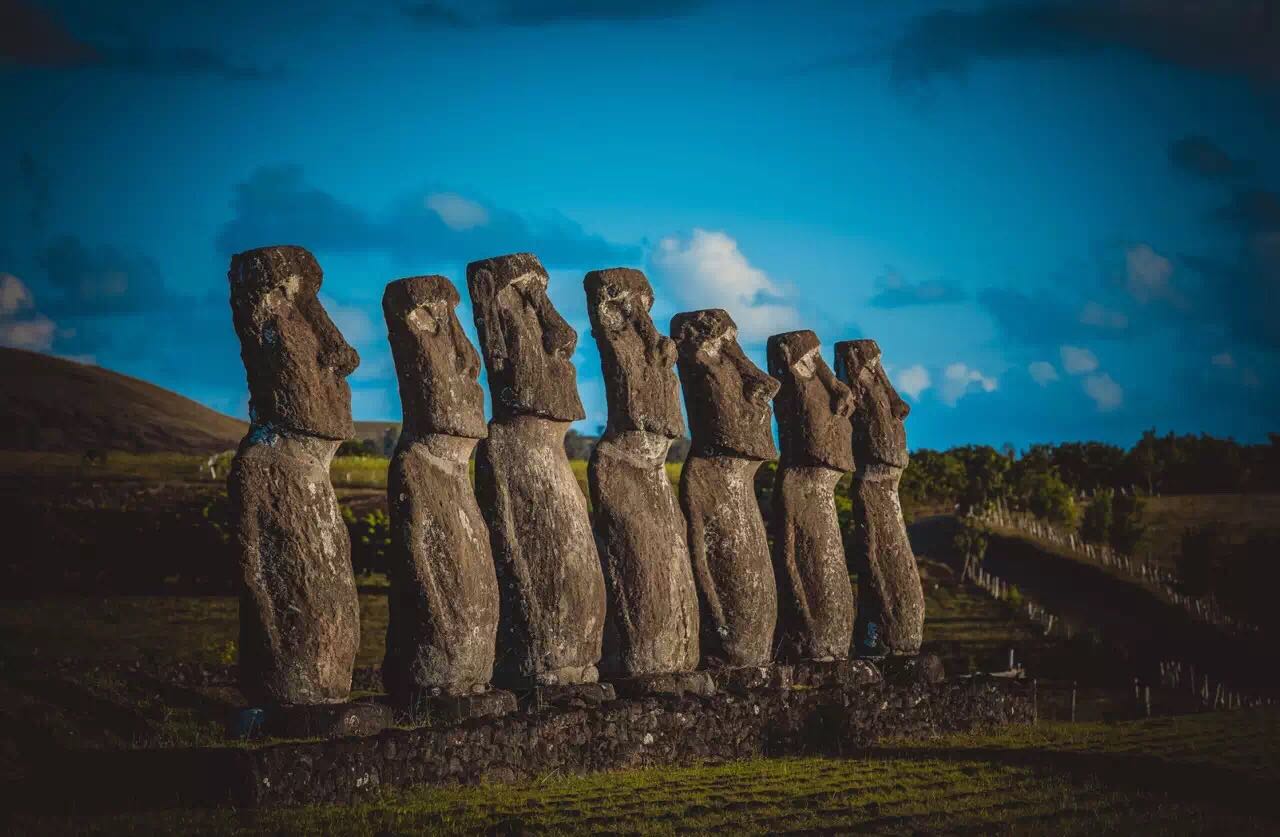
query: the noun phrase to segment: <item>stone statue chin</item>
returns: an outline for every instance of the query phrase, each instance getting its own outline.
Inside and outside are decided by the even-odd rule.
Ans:
[[[923,640],[924,598],[917,565],[906,531],[897,488],[908,461],[904,421],[910,410],[894,389],[883,368],[879,346],[872,340],[855,340],[836,344],[836,373],[849,386],[856,406],[851,418],[853,451],[857,466],[852,487],[853,512],[848,555],[851,567],[858,575],[858,610],[854,633],[855,652],[862,655],[918,653]]]
[[[478,383],[479,357],[462,330],[455,311],[460,296],[444,276],[404,278],[388,285],[383,297],[383,309],[397,372],[403,412],[403,431],[390,464],[387,489],[392,528],[389,607],[390,611],[382,678],[389,694],[401,705],[414,703],[417,697],[434,694],[463,695],[486,691],[493,672],[499,605],[497,581],[486,527],[471,485],[468,462],[478,440],[488,434],[483,414],[483,392]]]
[[[854,406],[849,388],[839,381],[821,357],[818,337],[811,331],[796,331],[773,336],[768,341],[769,372],[783,384],[774,401],[778,422],[782,453],[775,479],[770,520],[773,537],[773,557],[779,592],[779,645],[782,655],[794,659],[827,660],[848,658],[854,623],[854,600],[835,503],[835,485],[853,467],[850,416]]]
[[[770,661],[777,614],[777,592],[763,520],[754,494],[753,478],[762,461],[778,455],[772,439],[770,402],[780,384],[753,365],[737,343],[737,326],[725,310],[712,309],[675,315],[670,326],[678,351],[678,368],[692,433],[691,453],[682,470],[680,500],[688,521],[688,538],[701,612],[701,642],[704,661],[710,667],[761,666]]]
[[[588,478],[594,509],[594,529],[607,584],[609,603],[603,667],[612,674],[635,676],[693,671],[699,662],[698,609],[684,519],[666,475],[665,459],[672,440],[684,433],[673,366],[677,357],[674,343],[656,330],[650,316],[654,292],[640,271],[619,268],[588,273],[584,281],[593,333],[600,351],[609,410],[608,425],[590,460]]]
[[[501,603],[495,682],[515,687],[583,683],[597,680],[605,615],[604,581],[586,504],[565,454],[564,438],[572,421],[584,418],[571,359],[577,335],[556,311],[547,295],[548,275],[533,254],[515,254],[472,263],[467,268],[468,286],[485,362],[494,411],[487,438],[478,446],[475,487],[489,531],[499,584]]]
[[[250,700],[270,704],[315,704],[346,700],[359,641],[359,607],[351,564],[349,540],[329,477],[329,465],[340,441],[353,435],[349,389],[345,379],[360,362],[356,352],[345,342],[317,299],[322,271],[310,253],[299,247],[269,247],[234,255],[229,273],[233,322],[240,341],[250,392],[251,429],[241,444],[228,477],[228,490],[242,575],[240,617],[240,672],[242,689]]]

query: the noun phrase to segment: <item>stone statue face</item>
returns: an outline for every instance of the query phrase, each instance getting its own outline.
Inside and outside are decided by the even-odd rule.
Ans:
[[[849,472],[854,466],[850,418],[854,405],[850,388],[839,381],[821,356],[819,340],[813,332],[805,330],[775,335],[768,340],[768,361],[770,375],[782,383],[775,401],[783,463],[824,467]]]
[[[476,324],[484,354],[495,419],[524,414],[560,421],[575,421],[585,417],[576,384],[576,373],[571,359],[578,339],[575,331],[556,311],[547,294],[548,274],[533,254],[511,254],[467,265],[468,286]]]
[[[421,276],[398,280],[387,285],[382,303],[398,377],[406,431],[414,435],[439,434],[482,439],[488,434],[483,409],[483,391],[478,382],[480,358],[463,331],[455,310],[459,302],[458,292],[449,280],[441,276]]]
[[[854,340],[836,344],[836,371],[841,380],[848,384],[853,393],[855,406],[852,418],[852,437],[854,457],[860,469],[877,463],[905,469],[908,459],[904,421],[911,409],[896,392],[882,366],[880,349],[874,340]]]
[[[359,364],[358,354],[344,339],[317,299],[323,274],[312,254],[300,247],[279,246],[251,250],[233,256],[228,274],[234,327],[239,338],[250,391],[250,414],[253,424],[268,424],[331,440],[350,439],[354,434],[347,378]]]
[[[592,330],[601,355],[609,413],[609,429],[618,431],[639,430],[675,439],[685,431],[678,398],[678,382],[673,368],[676,358],[675,342],[657,331],[650,316],[654,298],[651,286],[641,271],[617,268],[587,273],[584,281]]]
[[[718,308],[678,314],[672,319],[671,328],[678,352],[678,367],[692,433],[692,453],[705,456],[721,455],[760,460],[775,459],[777,454],[771,431],[771,400],[779,389],[779,383],[755,366],[746,356],[737,341],[737,327],[727,312]]]

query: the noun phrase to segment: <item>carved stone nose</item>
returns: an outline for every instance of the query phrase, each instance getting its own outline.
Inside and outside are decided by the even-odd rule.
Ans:
[[[836,416],[842,418],[847,418],[852,415],[854,408],[854,400],[852,394],[846,390],[837,393],[833,405],[833,411]]]
[[[781,383],[772,377],[760,376],[748,381],[745,387],[747,398],[752,401],[763,404],[770,403],[781,387]]]
[[[668,367],[672,366],[676,362],[677,356],[677,349],[674,341],[668,337],[659,335],[658,344],[658,356],[663,364]]]
[[[341,377],[346,377],[353,373],[359,364],[360,360],[357,351],[343,340],[336,345],[328,347],[321,358],[323,365],[332,369]]]

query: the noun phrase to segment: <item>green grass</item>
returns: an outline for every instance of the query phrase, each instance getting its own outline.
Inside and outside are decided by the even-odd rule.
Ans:
[[[322,833],[331,834],[516,832],[521,829],[552,833],[760,833],[813,831],[900,834],[930,832],[1125,834],[1141,832],[1214,833],[1275,833],[1277,814],[1270,789],[1280,782],[1280,712],[1253,711],[1111,724],[1052,724],[924,742],[894,742],[850,759],[769,759],[710,766],[634,770],[466,788],[427,788],[387,794],[362,804],[254,811],[167,811],[107,817],[26,817],[14,822],[15,832],[118,833]]]
[[[1214,522],[1223,523],[1234,539],[1242,541],[1259,532],[1280,530],[1280,494],[1204,494],[1200,495],[1173,495],[1147,498],[1144,520],[1148,527],[1136,550],[1136,554],[1171,567],[1179,556],[1181,536],[1187,529]]]
[[[228,644],[236,641],[238,629],[238,602],[234,597],[124,596],[103,598],[73,597],[51,599],[3,601],[0,605],[0,657],[73,658],[98,662],[227,663]],[[361,595],[361,645],[356,666],[372,666],[381,664],[388,616],[386,596],[372,592]],[[386,585],[382,576],[361,578],[362,586],[376,587]]]

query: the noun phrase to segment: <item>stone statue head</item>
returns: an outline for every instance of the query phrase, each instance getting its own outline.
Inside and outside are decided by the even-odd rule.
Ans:
[[[495,419],[527,414],[558,421],[575,421],[586,417],[577,390],[575,369],[571,359],[578,339],[574,330],[556,311],[547,294],[548,275],[534,254],[520,253],[474,262],[467,266],[467,280],[476,325],[484,356]]]
[[[298,246],[275,246],[246,251],[232,257],[228,276],[234,327],[239,338],[250,391],[250,417],[253,424],[267,424],[331,440],[349,439],[354,435],[349,386],[345,380],[359,364],[358,354],[344,339],[317,299],[323,272],[311,253]]]
[[[854,405],[849,387],[840,382],[820,354],[820,343],[814,331],[802,330],[775,335],[769,338],[767,348],[769,374],[782,383],[774,402],[781,446],[781,459],[784,464],[824,467],[849,472],[854,466],[850,418]]]
[[[779,389],[779,382],[768,376],[749,360],[737,341],[737,326],[726,311],[717,308],[677,314],[671,321],[671,331],[677,347],[678,367],[691,429],[693,454],[705,456],[723,455],[758,460],[773,460],[777,455],[771,430],[771,400]]]
[[[641,430],[675,439],[684,433],[684,424],[679,405],[678,383],[673,367],[676,360],[675,343],[655,328],[649,313],[655,300],[652,288],[643,273],[635,269],[617,268],[586,273],[584,282],[592,331],[601,356],[609,413],[609,429],[616,431]]]
[[[405,431],[413,435],[440,434],[471,438],[484,438],[488,431],[483,410],[483,391],[478,382],[480,358],[463,331],[455,310],[461,298],[453,284],[443,276],[417,276],[388,283],[384,292],[382,305],[399,382]]]
[[[881,464],[905,469],[908,460],[904,422],[910,409],[891,384],[881,362],[881,350],[874,340],[862,339],[837,343],[835,348],[836,370],[840,379],[849,385],[854,397],[855,408],[852,417],[852,437],[854,457],[860,468]]]

